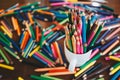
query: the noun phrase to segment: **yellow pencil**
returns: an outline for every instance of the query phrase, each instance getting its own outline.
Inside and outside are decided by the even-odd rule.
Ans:
[[[40,46],[37,46],[29,55],[30,58],[34,53],[40,49]]]
[[[120,58],[113,56],[109,56],[109,57],[111,60],[120,61]]]
[[[0,62],[0,67],[3,68],[11,70],[14,70],[14,67],[8,65],[2,64]]]
[[[3,31],[11,38],[12,38],[12,34],[10,32],[9,34],[9,30],[8,32],[4,27],[5,26],[0,26]]]
[[[120,65],[118,66],[112,70],[109,74],[109,75],[113,75],[114,74],[119,70],[120,70]]]
[[[19,76],[18,79],[19,80],[25,80],[23,78]]]
[[[86,66],[82,69],[80,70],[76,73],[75,72],[75,77],[76,77],[82,73],[90,67],[95,64],[96,61],[94,61],[92,62]]]
[[[6,25],[4,21],[1,21],[1,23],[8,32],[12,34],[11,29],[9,29],[7,25]]]
[[[78,53],[76,51],[76,40],[74,35],[72,37],[72,41],[73,51],[74,53]]]

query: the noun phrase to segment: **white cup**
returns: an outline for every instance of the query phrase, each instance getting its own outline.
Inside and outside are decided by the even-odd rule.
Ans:
[[[64,42],[64,47],[65,55],[69,63],[69,68],[68,66],[69,71],[73,72],[75,68],[75,67],[79,67],[85,63],[90,59],[90,57],[92,50],[89,50],[88,52],[81,54],[76,54],[74,53],[69,51],[66,46],[65,41]]]

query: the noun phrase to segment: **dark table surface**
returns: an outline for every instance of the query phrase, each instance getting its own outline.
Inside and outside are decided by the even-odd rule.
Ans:
[[[24,78],[26,80],[33,80],[31,79],[30,78],[30,74],[34,74],[39,75],[41,74],[39,73],[34,72],[34,70],[36,67],[24,64],[17,61],[15,61],[17,60],[13,58],[14,64],[12,65],[16,68],[14,69],[16,70],[12,71],[0,68],[0,74],[4,75],[3,76],[3,78],[1,79],[0,80],[13,80],[17,80],[18,76],[20,76]],[[22,4],[26,2],[27,1],[21,0],[0,0],[0,9],[4,8],[2,9],[4,9],[8,8],[16,3],[20,3]],[[115,13],[120,14],[120,0],[106,0],[108,1],[107,5],[113,8],[114,8],[115,12]],[[102,57],[98,60],[96,61],[104,64],[103,68],[105,65],[111,64],[109,65],[111,65],[117,62],[113,61],[106,61],[105,62],[104,57]],[[72,80],[73,76],[74,75],[66,75],[62,76],[56,76],[63,79],[64,80]],[[110,80],[109,71],[106,71],[102,73],[104,76],[105,80]],[[44,23],[45,22],[41,22],[41,26],[42,24],[43,26],[44,27],[48,26],[53,23],[48,22]],[[44,4],[49,4],[47,0],[42,0]],[[27,60],[33,60],[33,61],[34,62],[39,64],[41,64],[36,61],[34,61],[34,60],[30,58]],[[61,39],[60,43],[63,45],[63,43]]]

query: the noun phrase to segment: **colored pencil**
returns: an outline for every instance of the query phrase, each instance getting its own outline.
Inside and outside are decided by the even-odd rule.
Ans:
[[[120,70],[120,65],[118,66],[112,70],[110,71],[109,75],[113,75],[114,74],[119,70]]]
[[[49,68],[38,68],[33,71],[37,72],[41,72],[45,71],[54,70],[65,69],[64,65],[63,67],[59,67]]]
[[[75,77],[76,77],[86,70],[90,67],[96,63],[96,61],[94,61],[90,63],[82,69],[77,72],[76,74],[75,72]]]
[[[3,64],[0,63],[0,67],[3,68],[10,70],[14,70],[15,68],[12,66],[7,65]]]
[[[112,80],[116,80],[120,75],[120,69],[118,72],[117,70],[117,74],[116,72],[111,79]]]
[[[101,53],[101,55],[105,55],[113,48],[119,43],[119,40],[118,40],[115,42],[105,50]]]

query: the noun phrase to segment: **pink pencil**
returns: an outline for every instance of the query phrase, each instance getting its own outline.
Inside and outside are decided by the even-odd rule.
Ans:
[[[66,5],[70,5],[72,3],[68,2],[59,2],[57,3],[52,3],[49,5],[54,6],[59,6]]]
[[[81,11],[85,11],[85,9],[81,7],[70,5],[65,5],[66,7],[79,9]]]
[[[113,29],[120,27],[120,23],[117,24],[108,26],[106,26],[101,30],[103,31]]]
[[[54,58],[58,59],[56,58],[58,58],[57,55],[56,51],[53,44],[51,44],[51,47]]]
[[[77,40],[76,49],[77,47],[77,54],[80,54],[81,53],[80,48],[80,42],[81,41]]]
[[[80,54],[81,53],[80,48],[80,41],[78,35],[76,38],[76,50],[77,54]]]
[[[104,58],[106,59],[104,60],[110,60],[109,56],[108,56]],[[115,57],[120,58],[120,55],[115,55]]]
[[[112,14],[111,16],[107,16],[99,19],[100,21],[107,20],[114,18]]]
[[[80,48],[82,54],[83,52],[83,48],[82,39],[81,35],[79,35],[80,41]]]
[[[105,40],[109,40],[111,38],[117,33],[120,31],[120,28],[118,28],[109,35],[105,38]]]
[[[51,28],[50,30],[47,30],[44,34],[44,36],[50,33],[51,32]]]
[[[90,56],[90,59],[94,57],[99,51],[99,49],[95,49]]]
[[[41,55],[37,52],[35,52],[35,55],[39,57],[41,59],[48,63],[49,65],[53,66],[53,63],[48,60]]]
[[[89,45],[93,38],[95,34],[95,32],[93,31],[88,39],[87,45],[89,46]]]

